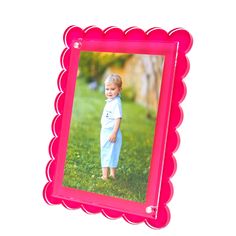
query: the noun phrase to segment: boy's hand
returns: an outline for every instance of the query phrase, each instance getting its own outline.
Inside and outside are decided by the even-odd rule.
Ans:
[[[116,133],[112,133],[109,137],[108,139],[109,141],[114,143],[115,141],[116,143]]]

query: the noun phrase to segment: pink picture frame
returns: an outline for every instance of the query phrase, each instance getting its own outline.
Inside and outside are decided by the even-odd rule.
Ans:
[[[52,131],[54,136],[49,145],[50,160],[46,168],[46,174],[48,181],[45,186],[43,192],[43,197],[48,204],[61,204],[69,209],[74,209],[81,208],[87,213],[101,213],[108,218],[113,219],[122,217],[128,222],[134,224],[144,222],[150,227],[154,229],[165,227],[170,222],[170,212],[167,204],[171,200],[173,193],[173,187],[171,180],[176,170],[176,161],[174,155],[179,146],[180,140],[177,130],[183,119],[183,112],[180,105],[186,94],[186,88],[183,79],[188,73],[190,65],[188,60],[186,54],[191,48],[193,40],[190,34],[185,29],[174,29],[168,33],[162,29],[158,28],[151,28],[145,32],[141,29],[136,27],[131,27],[123,31],[116,27],[109,27],[103,30],[95,26],[92,26],[82,29],[76,26],[69,26],[64,33],[64,42],[66,47],[63,51],[61,57],[61,62],[62,70],[58,77],[58,83],[59,93],[55,100],[55,109],[57,114],[52,122]],[[150,165],[145,202],[138,202],[68,187],[63,185],[63,180],[73,103],[78,66],[80,62],[80,53],[84,51],[95,52],[106,52],[139,54],[158,55],[165,56],[158,108],[158,113],[156,119],[156,125],[153,140],[153,146]]]

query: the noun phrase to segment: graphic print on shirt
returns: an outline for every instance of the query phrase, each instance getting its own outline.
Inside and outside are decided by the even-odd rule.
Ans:
[[[112,112],[108,110],[105,110],[106,115],[104,116],[108,119],[112,119]]]

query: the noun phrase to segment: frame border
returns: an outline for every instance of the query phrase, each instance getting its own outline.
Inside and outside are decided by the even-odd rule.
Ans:
[[[177,151],[180,143],[180,138],[177,129],[183,121],[183,112],[180,106],[186,95],[186,87],[183,79],[188,73],[190,65],[186,54],[191,48],[193,40],[191,36],[186,30],[179,28],[174,29],[168,33],[162,29],[155,27],[150,29],[145,32],[141,29],[137,27],[131,27],[123,31],[119,28],[113,26],[109,27],[102,31],[101,29],[95,26],[88,27],[83,30],[76,26],[70,26],[65,30],[63,39],[66,47],[63,51],[60,58],[62,70],[58,77],[58,87],[60,91],[55,100],[54,106],[57,114],[54,118],[52,124],[52,132],[54,136],[49,145],[49,152],[51,159],[48,163],[46,169],[46,174],[48,181],[43,190],[43,197],[48,204],[60,204],[69,209],[74,209],[81,208],[87,213],[101,213],[109,219],[114,219],[122,217],[128,222],[134,224],[144,222],[150,227],[156,229],[166,226],[170,220],[170,212],[167,204],[171,199],[173,195],[173,186],[170,179],[174,174],[177,168],[177,164],[173,153]],[[88,40],[100,40],[105,38],[105,40],[119,40],[144,41],[150,43],[162,42],[167,43],[178,43],[178,47],[176,55],[175,71],[173,80],[174,81],[169,118],[165,151],[158,205],[158,217],[155,219],[147,218],[133,214],[129,214],[118,211],[80,203],[69,200],[64,200],[52,196],[53,188],[53,181],[55,173],[58,154],[59,142],[62,120],[62,114],[64,109],[65,95],[65,90],[70,71],[68,69],[70,66],[70,58],[73,53],[72,46],[81,38]]]

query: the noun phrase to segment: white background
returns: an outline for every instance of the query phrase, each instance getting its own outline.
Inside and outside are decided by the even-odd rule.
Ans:
[[[217,1],[190,1],[186,0],[164,1],[114,1],[35,1],[2,1],[0,5],[0,61],[1,74],[0,79],[0,155],[1,159],[0,172],[1,190],[0,197],[1,235],[93,235],[164,235],[172,236],[177,235],[185,236],[206,235],[235,235],[236,193],[235,149],[236,117],[235,107],[236,100],[235,65],[236,57],[235,8],[233,0]],[[65,29],[73,24],[84,28],[91,25],[96,25],[103,29],[112,25],[125,29],[131,26],[137,26],[145,30],[157,26],[169,31],[177,27],[183,27],[192,34],[194,41],[193,47],[188,56],[191,63],[191,69],[185,80],[188,90],[187,97],[181,105],[184,111],[184,121],[178,130],[181,136],[181,145],[175,155],[178,163],[178,168],[173,180],[175,194],[169,205],[171,212],[171,221],[167,227],[158,231],[148,228],[145,224],[133,225],[126,223],[123,219],[109,220],[100,214],[96,215],[88,215],[81,210],[68,210],[61,206],[50,206],[45,203],[42,196],[43,188],[46,182],[45,167],[49,160],[48,145],[52,138],[51,123],[55,115],[54,100],[58,92],[57,85],[57,77],[61,70],[59,59],[64,46],[62,36]]]

